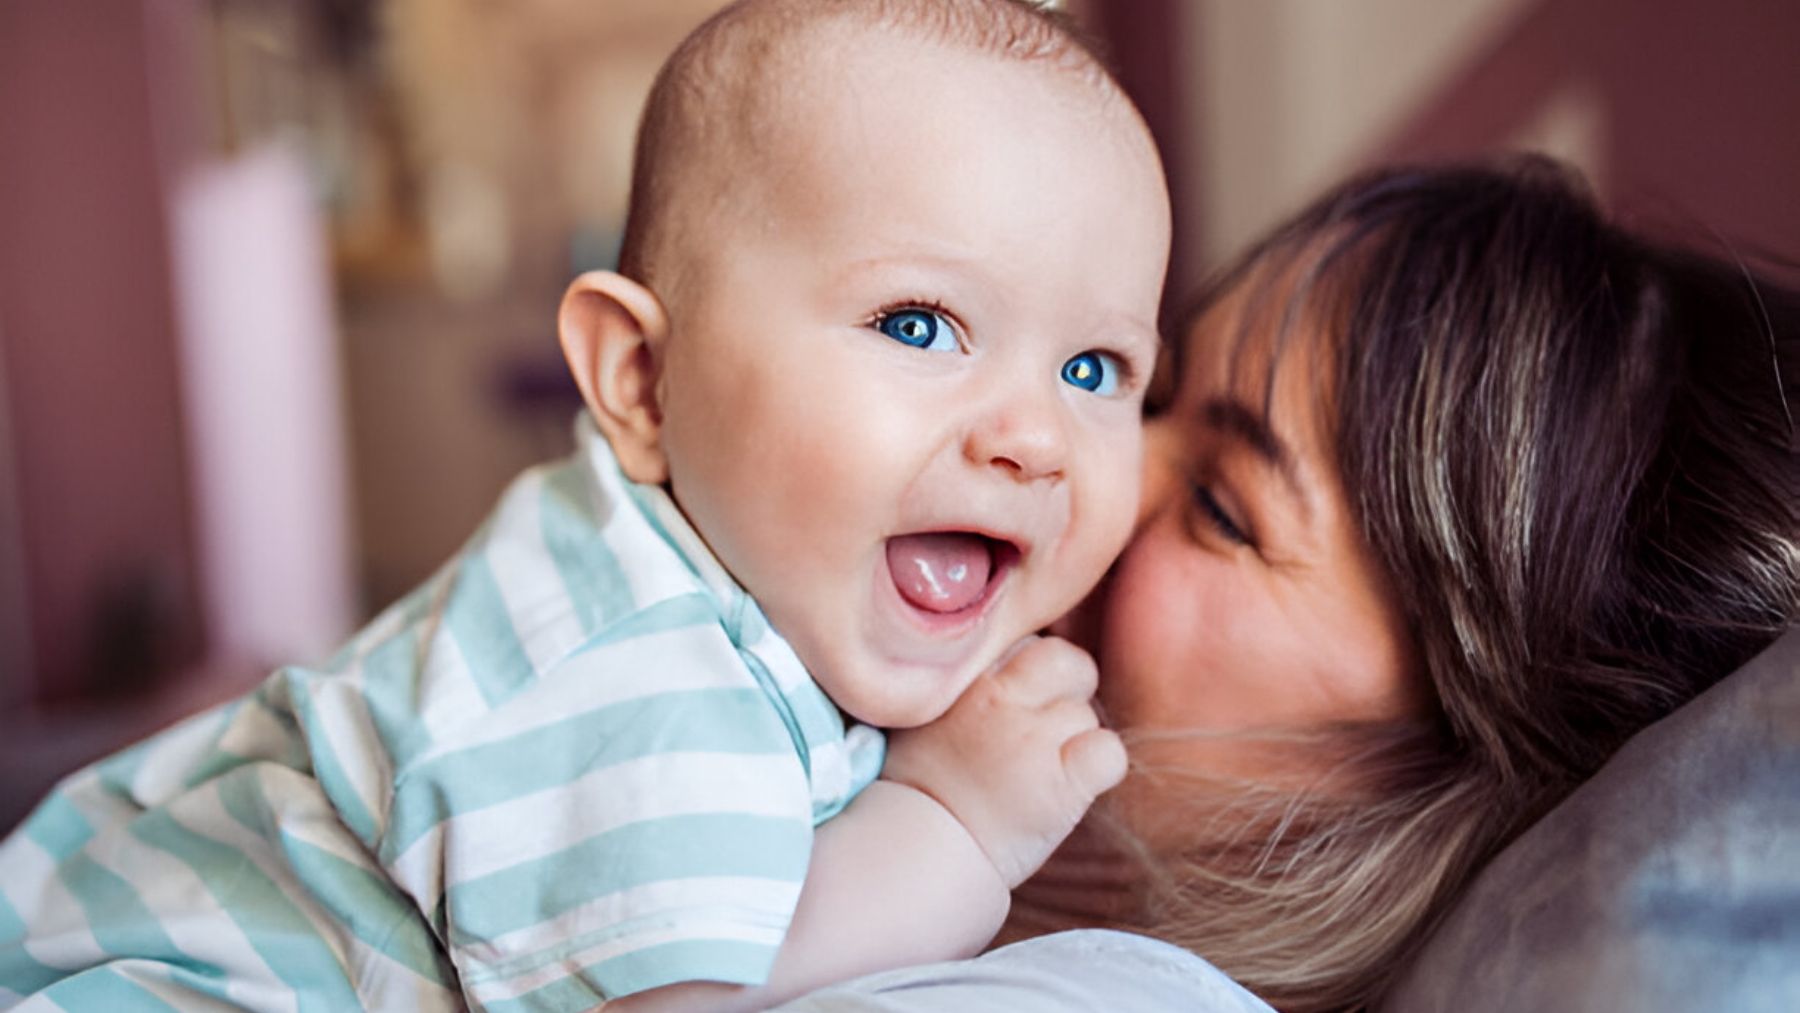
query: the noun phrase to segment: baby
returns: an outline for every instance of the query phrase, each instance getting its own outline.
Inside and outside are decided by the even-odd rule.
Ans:
[[[583,275],[565,296],[558,327],[587,407],[572,460],[522,476],[464,552],[320,669],[284,668],[254,694],[70,778],[0,852],[0,1001],[36,991],[62,1006],[318,1002],[323,1008],[681,1006],[752,1008],[864,970],[970,954],[997,930],[1008,896],[1123,771],[1123,750],[1093,719],[1091,664],[1056,643],[1028,638],[1087,592],[1125,541],[1135,514],[1141,397],[1156,351],[1154,320],[1170,232],[1166,196],[1152,142],[1119,88],[1055,20],[1013,0],[747,0],[718,15],[683,44],[659,77],[644,118],[621,272]]]

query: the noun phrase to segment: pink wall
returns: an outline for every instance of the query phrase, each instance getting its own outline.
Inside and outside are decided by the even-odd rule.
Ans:
[[[1185,26],[1180,0],[1100,0],[1090,6],[1096,30],[1104,38],[1121,83],[1139,107],[1157,143],[1174,200],[1198,191],[1198,182],[1184,156],[1188,132],[1199,130],[1198,111],[1183,101],[1183,60],[1194,58],[1183,47],[1193,47],[1197,19],[1190,15]],[[1164,300],[1165,311],[1182,304],[1199,236],[1191,233],[1201,224],[1194,209],[1177,205],[1168,277],[1171,283]]]
[[[1703,239],[1710,230],[1746,247],[1771,249],[1800,256],[1800,4],[1762,0],[1631,0],[1542,0],[1395,138],[1384,155],[1403,158],[1477,153],[1506,140],[1557,90],[1574,83],[1599,96],[1604,108],[1604,179],[1598,182],[1606,196],[1625,211],[1640,213],[1646,225],[1669,225]]]
[[[183,67],[182,32],[195,23],[193,0],[7,0],[0,4],[0,219],[0,328],[17,488],[0,492],[15,497],[23,532],[27,608],[35,657],[24,695],[46,699],[109,691],[108,682],[143,682],[194,656],[199,644],[164,209],[162,153],[185,139],[168,117],[170,70]],[[109,641],[95,647],[96,626],[110,597],[117,624]],[[134,608],[152,623],[145,628],[133,622]]]

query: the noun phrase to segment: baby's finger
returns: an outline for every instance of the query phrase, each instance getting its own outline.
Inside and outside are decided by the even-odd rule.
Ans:
[[[1128,766],[1127,752],[1119,736],[1109,729],[1095,727],[1070,738],[1063,744],[1061,752],[1064,768],[1070,782],[1088,802],[1118,784],[1125,776]]]
[[[1058,698],[1085,699],[1092,696],[1097,687],[1097,670],[1091,655],[1067,641],[1054,637],[1038,637],[1012,654],[1005,664],[996,670],[996,678],[1017,698],[1029,703],[1045,703]]]

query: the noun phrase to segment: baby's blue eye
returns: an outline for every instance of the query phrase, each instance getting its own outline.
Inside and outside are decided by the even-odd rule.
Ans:
[[[883,313],[876,321],[876,328],[886,336],[912,347],[930,351],[954,351],[958,348],[954,326],[939,313],[917,308],[907,308]]]
[[[1078,354],[1066,361],[1060,370],[1063,381],[1080,389],[1102,395],[1111,395],[1117,391],[1123,366],[1117,357],[1109,353],[1097,351],[1089,351]]]

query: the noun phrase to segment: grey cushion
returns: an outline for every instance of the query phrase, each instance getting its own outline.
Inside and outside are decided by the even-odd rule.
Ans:
[[[1554,1011],[1800,1010],[1800,630],[1795,630],[1728,679],[1629,742],[1592,780],[1510,846],[1483,872],[1381,1007],[1384,1013],[1509,1010]]]

